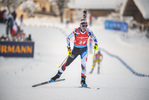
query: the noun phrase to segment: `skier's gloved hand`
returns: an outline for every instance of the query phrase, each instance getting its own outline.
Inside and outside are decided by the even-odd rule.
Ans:
[[[96,43],[94,46],[94,50],[98,50],[98,45]]]
[[[71,56],[72,55],[71,48],[70,47],[66,47],[68,48],[68,55]]]

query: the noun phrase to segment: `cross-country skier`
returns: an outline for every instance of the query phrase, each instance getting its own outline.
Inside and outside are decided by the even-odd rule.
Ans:
[[[92,73],[95,67],[96,63],[98,63],[98,75],[100,72],[100,62],[102,61],[103,57],[103,56],[100,52],[99,50],[98,53],[94,55],[93,60],[93,64],[90,74]]]
[[[61,76],[61,75],[65,70],[75,59],[79,54],[81,58],[81,65],[82,69],[81,74],[81,83],[82,87],[87,87],[86,80],[86,66],[87,58],[88,54],[87,47],[88,38],[91,37],[94,41],[95,42],[94,49],[97,50],[98,50],[98,45],[97,40],[92,31],[88,28],[87,29],[88,24],[86,20],[87,19],[82,19],[80,23],[80,27],[76,28],[67,38],[67,42],[68,54],[69,55],[67,60],[66,61],[61,67],[58,71],[58,72],[54,77],[53,76],[49,82],[53,82],[58,78]],[[75,37],[73,50],[71,50],[70,43],[70,38],[73,38],[71,37]]]

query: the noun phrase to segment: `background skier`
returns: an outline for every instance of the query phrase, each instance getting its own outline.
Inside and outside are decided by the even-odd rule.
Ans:
[[[102,61],[103,57],[103,56],[100,52],[99,50],[98,53],[95,54],[93,58],[93,65],[90,73],[92,73],[95,67],[96,63],[98,63],[98,70],[97,70],[99,75],[100,71],[100,62]]]

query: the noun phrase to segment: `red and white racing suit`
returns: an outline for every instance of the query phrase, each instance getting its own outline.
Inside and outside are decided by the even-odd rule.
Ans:
[[[69,48],[70,46],[70,38],[74,37],[75,38],[74,43],[74,47],[72,51],[72,55],[74,56],[69,56],[67,60],[60,69],[59,72],[63,73],[63,72],[66,68],[67,67],[68,67],[75,58],[79,55],[80,55],[81,59],[81,68],[82,66],[81,76],[85,77],[86,75],[86,69],[87,55],[88,57],[87,50],[87,46],[88,38],[90,37],[94,40],[95,44],[99,44],[97,42],[97,40],[93,33],[90,29],[87,28],[85,32],[81,32],[81,30],[79,26],[78,28],[76,28],[67,38],[67,43]]]

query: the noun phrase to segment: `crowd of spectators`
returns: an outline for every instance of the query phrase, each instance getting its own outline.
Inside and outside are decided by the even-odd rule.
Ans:
[[[31,38],[31,34],[27,37],[25,37],[25,34],[23,30],[20,26],[22,26],[23,20],[23,14],[21,15],[19,19],[20,19],[20,25],[18,25],[18,23],[16,21],[17,15],[16,11],[11,12],[13,13],[8,13],[8,11],[4,9],[5,10],[0,11],[0,23],[6,24],[6,31],[5,35],[0,36],[0,41],[29,41],[33,40]]]

